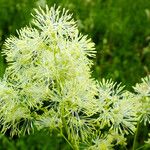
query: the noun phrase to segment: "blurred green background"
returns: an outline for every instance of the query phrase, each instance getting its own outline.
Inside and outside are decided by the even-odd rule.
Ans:
[[[16,30],[29,24],[31,17],[30,13],[33,13],[33,8],[37,8],[39,6],[44,7],[46,3],[50,7],[55,4],[69,9],[73,16],[77,21],[80,31],[84,34],[88,34],[96,44],[96,49],[97,53],[92,70],[93,71],[92,76],[99,80],[102,78],[111,78],[116,81],[121,82],[126,85],[126,89],[132,90],[132,86],[136,84],[135,83],[140,81],[140,78],[150,74],[150,0],[81,0],[6,0],[0,0],[0,52],[5,39],[11,35],[16,35]],[[0,135],[0,150],[10,149],[24,150],[28,149],[32,150],[36,149],[37,150],[45,150],[58,149],[62,150],[69,149],[67,145],[61,138],[51,137],[47,135],[40,132],[30,136],[19,138],[21,139],[15,138],[12,139],[8,136],[4,136]],[[2,77],[4,72],[7,65],[5,61],[5,58],[0,55],[0,76]],[[143,138],[147,133],[147,128],[143,131]],[[131,138],[131,142],[128,142],[132,144],[132,136]],[[139,143],[139,145],[143,143]]]

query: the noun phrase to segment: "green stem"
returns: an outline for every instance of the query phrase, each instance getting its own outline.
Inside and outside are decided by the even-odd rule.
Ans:
[[[145,143],[145,145],[140,147],[135,150],[138,150],[143,149],[146,145]]]
[[[73,150],[73,147],[71,143],[69,141],[63,134],[62,132],[61,135],[66,141],[70,146]]]
[[[66,122],[64,118],[65,114],[64,109],[65,109],[64,104],[62,104],[61,109],[61,119],[63,123],[64,129],[65,130],[67,130],[67,127]],[[62,136],[70,146],[73,150],[74,149],[72,144],[70,142],[65,136],[63,133],[62,128],[61,130],[61,134]]]
[[[136,132],[134,138],[132,150],[135,150],[136,148],[136,142],[138,135],[139,128],[140,124],[140,118],[137,125],[137,127]]]

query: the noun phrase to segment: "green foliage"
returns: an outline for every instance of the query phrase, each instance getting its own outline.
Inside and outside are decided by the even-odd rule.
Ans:
[[[48,132],[43,131],[37,132],[36,132],[33,134],[26,136],[14,139],[13,139],[9,137],[9,138],[1,134],[0,139],[0,149],[5,150],[28,150],[26,149],[35,150],[59,150],[61,149],[66,150],[70,150],[70,148],[68,144],[62,138],[57,136],[57,138],[55,134],[54,133],[51,137]]]
[[[99,150],[108,149],[115,149],[116,146],[122,148],[126,146],[127,134],[135,134],[133,148],[135,150],[136,144],[137,134],[140,122],[149,123],[149,105],[150,83],[150,77],[148,76],[142,79],[142,83],[138,84],[134,87],[136,94],[124,90],[124,87],[119,84],[115,83],[111,80],[107,80],[103,79],[100,83],[96,81],[91,77],[91,73],[90,69],[93,63],[91,58],[95,56],[94,43],[85,36],[79,33],[76,22],[72,18],[72,16],[64,8],[61,12],[60,8],[51,7],[50,10],[47,5],[44,11],[41,7],[39,10],[35,9],[35,14],[31,15],[33,16],[32,25],[28,26],[17,31],[18,37],[12,36],[5,41],[4,45],[3,54],[5,55],[8,66],[2,79],[1,78],[0,91],[0,111],[1,131],[4,133],[8,133],[12,136],[18,135],[16,136],[31,134],[38,130],[45,130],[52,134],[65,139],[72,149],[78,150],[79,149]]]

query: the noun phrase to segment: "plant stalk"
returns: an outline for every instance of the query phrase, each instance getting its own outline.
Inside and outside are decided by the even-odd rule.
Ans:
[[[140,118],[137,125],[137,127],[136,132],[134,138],[132,150],[135,150],[136,148],[136,143],[138,136],[139,129],[140,123]]]

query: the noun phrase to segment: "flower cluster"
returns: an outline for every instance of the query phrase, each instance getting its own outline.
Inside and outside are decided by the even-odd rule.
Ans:
[[[148,77],[142,78],[142,83],[138,83],[134,86],[136,87],[133,87],[136,93],[137,93],[136,97],[140,104],[141,105],[139,111],[140,120],[141,122],[143,121],[146,126],[146,123],[150,123],[150,76],[146,76]]]
[[[72,18],[72,15],[68,14],[68,11],[64,9],[61,12],[60,8],[51,7],[50,10],[47,5],[45,10],[42,9],[36,10],[33,16],[32,26],[28,26],[17,31],[19,37],[11,37],[7,39],[4,45],[3,53],[6,57],[8,65],[3,78],[0,82],[0,119],[2,131],[4,133],[9,131],[11,135],[29,134],[35,130],[33,129],[46,129],[51,132],[55,131],[64,138],[65,138],[73,149],[79,149],[82,142],[86,147],[86,149],[96,150],[105,149],[112,149],[114,144],[121,145],[126,145],[125,134],[134,133],[138,116],[138,110],[142,103],[136,100],[134,95],[124,90],[124,88],[111,80],[103,80],[99,83],[91,78],[91,73],[90,68],[93,63],[91,57],[95,57],[94,44],[87,36],[85,36],[79,33],[76,23]],[[149,79],[143,79],[143,84],[137,85],[134,89],[142,96],[141,101],[147,103],[150,92],[149,83]],[[148,113],[149,109],[146,109],[147,116],[150,114]],[[142,88],[144,88],[145,93],[141,92]],[[144,112],[141,113],[145,120]],[[145,104],[143,108],[143,112],[146,106]],[[147,117],[146,121],[150,119]]]
[[[34,11],[36,12],[33,16],[33,27],[26,27],[18,31],[18,37],[11,37],[7,39],[4,45],[5,47],[3,52],[6,57],[8,64],[4,77],[1,81],[0,94],[0,112],[1,110],[0,118],[2,126],[2,131],[5,132],[9,130],[12,136],[18,133],[18,135],[33,132],[35,128],[40,129],[47,128],[51,131],[55,130],[63,136],[67,134],[67,139],[72,143],[74,147],[78,147],[80,139],[85,140],[88,136],[87,130],[90,130],[90,124],[88,120],[89,114],[84,112],[85,109],[89,113],[88,109],[93,109],[91,104],[97,91],[95,83],[90,74],[90,68],[93,62],[87,57],[93,57],[95,53],[94,48],[94,44],[91,40],[79,33],[75,22],[65,9],[63,9],[61,13],[60,8],[53,7],[49,9],[46,5],[46,9],[44,12],[41,8]]]
[[[104,80],[103,78],[102,82],[99,83],[99,93],[98,97],[99,103],[98,107],[99,107],[97,114],[99,111],[99,116],[96,121],[100,121],[101,127],[102,128],[106,127],[104,126],[110,127],[111,132],[112,130],[116,132],[117,133],[123,134],[134,133],[137,120],[137,110],[139,107],[139,106],[136,101],[135,101],[133,96],[131,93],[124,90],[123,89],[124,87],[119,84],[115,83],[111,80]]]

